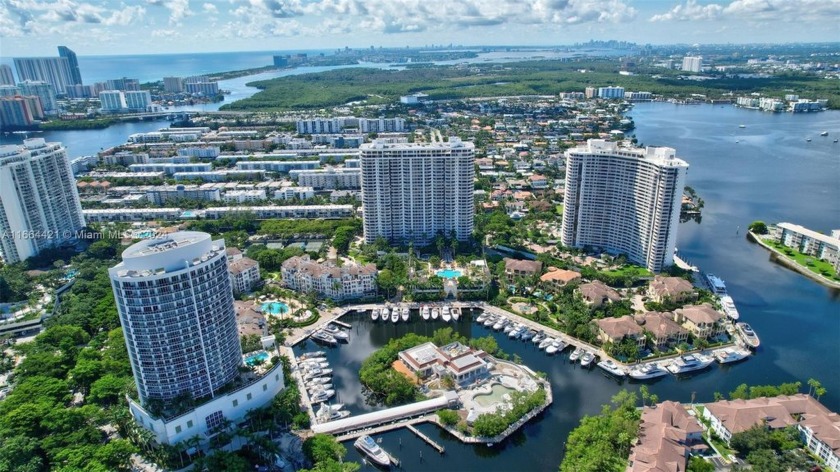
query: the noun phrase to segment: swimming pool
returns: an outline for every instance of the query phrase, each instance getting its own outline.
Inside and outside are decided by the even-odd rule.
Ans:
[[[442,278],[448,279],[452,279],[460,277],[463,273],[461,271],[453,269],[446,269],[442,270],[437,270],[436,275]]]
[[[265,351],[250,355],[245,358],[245,363],[250,366],[254,366],[254,365],[266,362],[269,358],[269,354]]]
[[[491,407],[501,402],[504,395],[513,393],[515,390],[500,384],[494,384],[489,393],[482,393],[474,395],[473,400],[479,405],[483,407]]]
[[[155,231],[151,230],[144,230],[146,231],[142,231],[137,234],[137,237],[145,239],[150,238],[155,236]]]
[[[276,302],[267,302],[262,304],[261,309],[263,313],[268,313],[274,315],[284,314],[289,312],[289,308],[287,304],[280,302],[274,301]]]

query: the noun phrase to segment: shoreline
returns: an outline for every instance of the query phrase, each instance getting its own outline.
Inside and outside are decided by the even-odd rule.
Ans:
[[[762,238],[751,231],[747,231],[748,239],[764,248],[768,250],[771,254],[776,256],[775,261],[781,265],[798,273],[826,287],[836,289],[840,289],[840,282],[836,282],[828,279],[821,275],[814,272],[803,266],[779,251],[775,248],[765,243]],[[773,261],[772,256],[770,261]]]

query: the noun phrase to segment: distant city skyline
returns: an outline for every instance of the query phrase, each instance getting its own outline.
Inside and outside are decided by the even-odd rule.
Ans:
[[[53,56],[57,45],[67,45],[80,55],[137,54],[314,49],[421,46],[434,44],[491,45],[558,45],[612,39],[647,44],[826,42],[840,41],[836,26],[840,20],[840,0],[715,0],[649,1],[623,0],[501,0],[491,3],[478,1],[408,0],[258,0],[219,2],[200,0],[110,0],[90,1],[68,0],[6,0],[0,3],[0,57]]]

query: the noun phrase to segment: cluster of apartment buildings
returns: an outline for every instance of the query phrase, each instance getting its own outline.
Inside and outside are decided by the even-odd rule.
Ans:
[[[352,117],[315,118],[297,120],[296,125],[297,132],[300,134],[340,134],[346,131],[350,132],[373,133],[396,132],[402,132],[406,130],[406,123],[404,118],[360,118]]]
[[[366,297],[375,294],[377,288],[376,284],[377,270],[375,264],[365,264],[345,263],[340,266],[332,262],[320,262],[312,261],[308,255],[292,257],[282,263],[281,272],[283,283],[287,288],[306,293],[314,293],[322,297],[337,300],[341,300]]]
[[[834,267],[835,273],[840,274],[840,230],[832,230],[830,235],[826,235],[795,224],[783,222],[778,224],[773,227],[773,236],[776,241],[801,253],[809,255],[825,261],[829,263]]]
[[[794,94],[785,95],[784,99],[769,97],[763,97],[758,94],[753,94],[750,96],[737,97],[736,102],[737,106],[745,108],[771,112],[782,112],[803,113],[823,111],[827,106],[829,100],[825,99],[810,100],[799,98],[799,96]]]

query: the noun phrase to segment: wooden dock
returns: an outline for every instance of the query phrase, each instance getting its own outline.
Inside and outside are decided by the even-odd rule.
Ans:
[[[335,319],[330,322],[333,324],[334,324],[338,325],[347,329],[352,329],[352,326],[349,324],[339,320],[340,319]]]
[[[417,429],[417,428],[410,424],[406,424],[406,428],[412,432],[421,439],[438,451],[438,453],[443,454],[445,453],[445,448]]]

